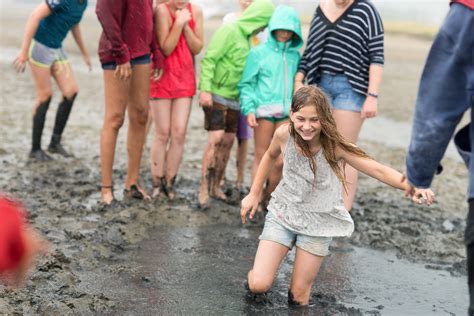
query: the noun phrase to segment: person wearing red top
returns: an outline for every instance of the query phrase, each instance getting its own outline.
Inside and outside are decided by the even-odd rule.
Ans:
[[[101,137],[100,149],[102,182],[101,191],[101,200],[106,205],[110,205],[114,200],[113,192],[112,169],[118,132],[123,124],[126,109],[128,109],[129,124],[127,144],[128,154],[128,169],[125,184],[124,196],[128,198],[149,199],[149,195],[139,186],[139,172],[148,115],[148,100],[150,73],[150,54],[153,53],[154,65],[154,77],[158,76],[158,70],[162,67],[163,57],[157,45],[153,30],[154,28],[152,0],[141,1],[131,0],[97,0],[96,13],[103,29],[99,44],[99,55],[104,73],[105,105],[105,114]]]
[[[18,284],[23,281],[36,256],[40,253],[47,252],[48,244],[31,228],[25,223],[26,213],[21,204],[8,198],[0,196],[0,281],[10,284]]]
[[[162,193],[167,195],[169,199],[173,199],[175,195],[173,187],[183,153],[186,131],[191,108],[192,98],[196,91],[196,85],[194,61],[194,56],[200,52],[203,46],[203,17],[201,7],[191,4],[186,0],[171,0],[166,3],[158,5],[155,16],[157,20],[155,24],[159,44],[165,56],[163,75],[159,80],[150,82],[150,99],[151,111],[155,127],[154,138],[151,151],[151,167],[153,179],[153,198]]]

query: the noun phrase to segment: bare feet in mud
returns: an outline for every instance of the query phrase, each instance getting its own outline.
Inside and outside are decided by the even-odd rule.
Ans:
[[[226,195],[222,190],[220,186],[218,187],[213,189],[211,195],[214,198],[221,201],[226,202],[227,202],[227,197]]]
[[[112,185],[106,186],[102,185],[104,186],[101,186],[101,201],[103,204],[108,206],[111,205],[114,200],[113,190],[113,186]]]
[[[142,188],[137,184],[131,184],[127,189],[127,186],[124,190],[124,197],[130,199],[147,200],[151,200],[151,198],[149,194]]]

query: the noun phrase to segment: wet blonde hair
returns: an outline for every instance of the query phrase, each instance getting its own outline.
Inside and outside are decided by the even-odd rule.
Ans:
[[[341,135],[337,129],[335,121],[333,117],[328,99],[321,89],[315,86],[304,86],[297,91],[293,97],[291,106],[291,110],[294,114],[302,108],[308,106],[314,106],[318,114],[321,127],[320,140],[325,158],[331,168],[343,185],[344,189],[347,191],[346,183],[345,179],[344,166],[339,163],[336,157],[336,148],[339,147],[346,151],[361,157],[370,158],[367,154],[356,146],[348,141]],[[296,144],[303,151],[303,155],[309,158],[310,167],[316,178],[316,160],[310,150],[309,143],[302,138],[295,129],[293,121],[290,119],[289,130],[290,134],[295,140]]]

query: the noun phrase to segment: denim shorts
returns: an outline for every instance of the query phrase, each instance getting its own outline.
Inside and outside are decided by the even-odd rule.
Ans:
[[[318,85],[323,91],[327,96],[333,109],[344,110],[356,112],[360,112],[367,96],[354,91],[346,76],[343,74],[339,74],[331,75],[333,74],[321,73],[319,80]]]
[[[132,59],[131,58],[130,63],[132,67],[137,64],[149,64],[151,59],[150,58],[150,54],[146,54]],[[102,69],[107,70],[115,70],[117,66],[116,62],[108,62],[102,64]]]
[[[329,255],[329,246],[332,240],[332,237],[317,237],[300,234],[283,226],[277,218],[269,211],[266,216],[264,227],[263,231],[259,238],[261,240],[273,241],[291,249],[295,246],[314,255],[323,257]]]

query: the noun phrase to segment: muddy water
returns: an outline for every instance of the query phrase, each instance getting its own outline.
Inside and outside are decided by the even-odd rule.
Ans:
[[[157,314],[240,314],[269,313],[273,314],[304,313],[319,315],[330,313],[346,313],[350,315],[368,314],[428,315],[463,314],[467,302],[467,287],[464,278],[452,277],[448,272],[401,260],[392,252],[383,252],[352,246],[344,239],[333,241],[330,254],[325,260],[311,298],[312,304],[308,309],[289,310],[286,301],[294,254],[290,253],[280,269],[269,297],[270,303],[258,304],[247,299],[243,284],[246,273],[251,266],[256,248],[258,235],[261,229],[259,225],[245,229],[238,225],[213,225],[199,227],[160,226],[155,228],[148,239],[120,258],[114,264],[118,266],[125,265],[132,268],[122,270],[114,279],[113,274],[107,278],[102,275],[90,280],[83,280],[82,285],[104,293],[117,302],[116,310],[125,315],[140,314],[148,315]]]

